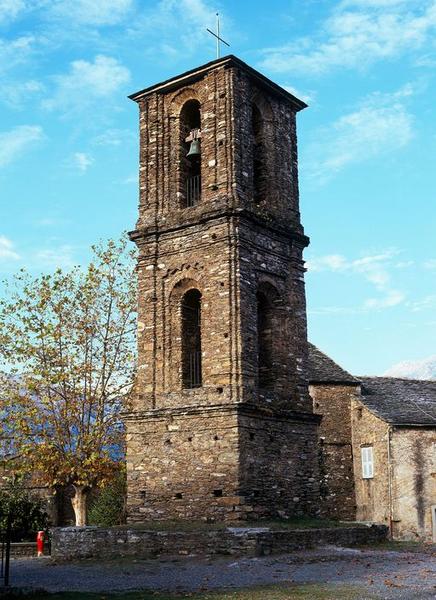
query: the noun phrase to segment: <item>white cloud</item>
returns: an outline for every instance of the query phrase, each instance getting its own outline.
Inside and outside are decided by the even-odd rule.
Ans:
[[[408,260],[406,261],[400,261],[393,266],[398,269],[403,269],[408,268],[414,265],[416,263],[412,260]]]
[[[408,307],[410,308],[412,312],[420,312],[424,310],[430,310],[434,311],[436,308],[436,295],[427,295],[421,299],[408,303]]]
[[[436,269],[436,259],[430,259],[426,261],[425,260],[424,267],[427,269]]]
[[[307,146],[301,161],[302,169],[307,169],[308,176],[319,183],[324,183],[340,171],[349,165],[359,163],[390,152],[394,152],[407,145],[413,136],[413,117],[406,108],[406,98],[412,94],[411,86],[407,85],[393,94],[386,94],[374,93],[360,102],[354,111],[342,116],[331,124],[315,132],[313,136],[314,141]]]
[[[314,91],[307,92],[304,92],[298,89],[291,85],[287,85],[285,84],[281,86],[288,91],[290,93],[299,99],[308,104],[314,101],[315,93]]]
[[[30,80],[22,82],[2,83],[2,91],[0,100],[12,108],[21,108],[23,102],[31,96],[34,97],[34,96],[43,92],[45,88],[41,82],[36,80]]]
[[[15,252],[13,243],[9,239],[2,235],[0,235],[0,261],[7,260],[15,260],[19,259],[19,255]]]
[[[354,0],[344,0],[339,4],[340,8],[355,7],[366,7],[383,8],[391,6],[396,6],[402,4],[407,4],[410,6],[412,3],[417,4],[417,0]]]
[[[359,310],[381,309],[395,306],[401,304],[405,299],[405,293],[393,288],[391,284],[391,276],[389,272],[394,258],[398,254],[398,250],[392,249],[381,253],[368,255],[358,259],[350,260],[339,254],[328,255],[311,259],[307,263],[308,272],[317,272],[326,271],[344,273],[359,274],[363,276],[366,281],[373,285],[379,295],[375,298],[369,298],[364,301],[362,306]],[[341,307],[333,308],[329,306],[327,312],[342,312]],[[345,310],[350,311],[347,307]]]
[[[28,259],[28,263],[31,269],[43,269],[41,270],[56,268],[63,268],[68,269],[75,265],[74,258],[74,247],[65,244],[55,248],[50,248],[42,249],[34,253],[31,258]]]
[[[56,216],[47,216],[39,219],[35,221],[35,225],[39,227],[57,227],[65,225],[72,222],[68,219]]]
[[[72,21],[78,24],[99,26],[114,25],[123,21],[129,14],[133,7],[133,0],[127,0],[56,0],[55,2],[51,2],[48,6],[52,16]]]
[[[435,354],[420,360],[412,360],[399,362],[388,369],[383,375],[389,376],[422,379],[436,379],[436,354]]]
[[[345,270],[349,267],[349,263],[343,255],[333,254],[308,260],[306,264],[308,271],[322,271],[326,270],[335,271],[340,271]]]
[[[127,185],[133,184],[138,185],[138,181],[139,177],[137,173],[130,175],[122,180],[121,181],[120,183]]]
[[[381,264],[385,263],[397,255],[398,255],[399,251],[395,249],[390,249],[380,253],[367,255],[354,260],[349,260],[342,255],[338,254],[327,255],[311,259],[306,262],[309,271],[323,271],[327,270],[334,271],[340,271],[353,270],[361,272],[364,271],[370,271],[375,268],[378,269]]]
[[[8,40],[0,38],[0,73],[3,73],[15,67],[15,66],[23,63],[34,53],[37,40],[33,35],[24,35],[14,39]]]
[[[108,129],[108,130],[92,139],[92,143],[97,146],[119,146],[128,142],[137,141],[137,135],[131,131],[126,129]]]
[[[374,309],[380,309],[392,307],[402,303],[405,298],[405,294],[397,290],[387,290],[386,295],[380,298],[371,298],[366,300],[364,304],[365,308]]]
[[[11,130],[6,132],[0,132],[0,167],[3,167],[9,164],[15,160],[26,151],[44,138],[43,130],[40,126],[26,125],[18,126]]]
[[[18,15],[25,7],[25,2],[22,0],[0,0],[0,24],[8,22],[14,20]]]
[[[89,155],[85,153],[81,152],[77,152],[73,154],[71,162],[71,166],[76,169],[82,174],[86,172],[90,166],[94,163],[94,159]]]
[[[206,31],[207,27],[211,29],[215,27],[215,21],[216,5],[206,0],[161,0],[138,16],[127,31],[128,35],[134,38],[138,38],[144,46],[146,53],[152,56],[154,60],[169,60],[173,62],[194,54],[200,46],[212,60],[215,56],[214,52],[215,42],[213,37]],[[220,13],[222,34],[224,39],[231,38],[231,22],[221,10]]]
[[[58,86],[52,98],[44,101],[43,106],[50,110],[59,108],[66,112],[74,111],[85,107],[94,101],[109,97],[130,80],[130,71],[116,59],[98,54],[93,62],[82,60],[73,61],[70,65],[70,70],[67,74],[54,77]]]
[[[430,40],[436,26],[436,5],[434,0],[424,0],[416,3],[387,0],[361,0],[340,3],[334,8],[333,13],[322,25],[317,35],[310,38],[304,37],[283,46],[270,48],[263,51],[262,67],[277,72],[287,72],[309,76],[322,74],[336,68],[361,69],[379,60],[395,58],[405,53],[425,46],[426,42]]]

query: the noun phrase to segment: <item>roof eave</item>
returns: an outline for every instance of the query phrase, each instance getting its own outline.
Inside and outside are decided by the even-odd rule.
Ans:
[[[292,94],[257,71],[235,56],[233,55],[228,55],[205,64],[201,66],[164,81],[143,89],[128,96],[129,99],[137,102],[152,93],[167,93],[182,86],[192,83],[202,78],[207,72],[220,66],[236,66],[243,69],[260,84],[271,92],[286,99],[290,103],[297,112],[307,107],[306,103],[297,98]]]
[[[436,428],[436,422],[432,423],[427,423],[407,422],[403,422],[387,421],[391,426],[396,427],[403,428],[401,427],[420,428]]]
[[[326,380],[318,379],[309,379],[308,383],[310,384],[308,385],[340,385],[356,387],[360,386],[360,382],[358,380],[352,381],[354,380],[348,380],[344,381],[332,379],[333,380],[324,379]]]

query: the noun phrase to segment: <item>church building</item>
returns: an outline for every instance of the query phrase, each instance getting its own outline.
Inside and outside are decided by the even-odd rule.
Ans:
[[[279,516],[315,514],[318,507],[318,426],[321,416],[314,414],[307,381],[308,345],[307,341],[303,251],[309,242],[300,221],[298,185],[296,115],[306,104],[234,56],[226,56],[133,94],[130,98],[138,104],[140,121],[140,175],[139,216],[135,230],[129,234],[138,247],[138,374],[130,411],[125,417],[127,440],[128,518],[130,523],[150,520],[197,519],[234,521]]]

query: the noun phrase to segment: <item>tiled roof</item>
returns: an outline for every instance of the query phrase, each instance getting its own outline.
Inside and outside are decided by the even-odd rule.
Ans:
[[[361,377],[362,392],[361,401],[367,408],[377,416],[390,423],[397,425],[405,424],[426,425],[436,425],[436,380],[418,380],[387,377]]]
[[[329,357],[312,344],[309,343],[308,379],[310,383],[338,383],[359,385],[359,380],[343,369]]]

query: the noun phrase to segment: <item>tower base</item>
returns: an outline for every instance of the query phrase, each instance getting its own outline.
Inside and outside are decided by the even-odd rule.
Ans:
[[[317,429],[319,417],[309,413],[264,409],[246,404],[229,404],[153,410],[125,416],[127,439],[128,523],[154,520],[195,520],[228,521],[308,515],[315,515],[318,509],[317,444]]]

